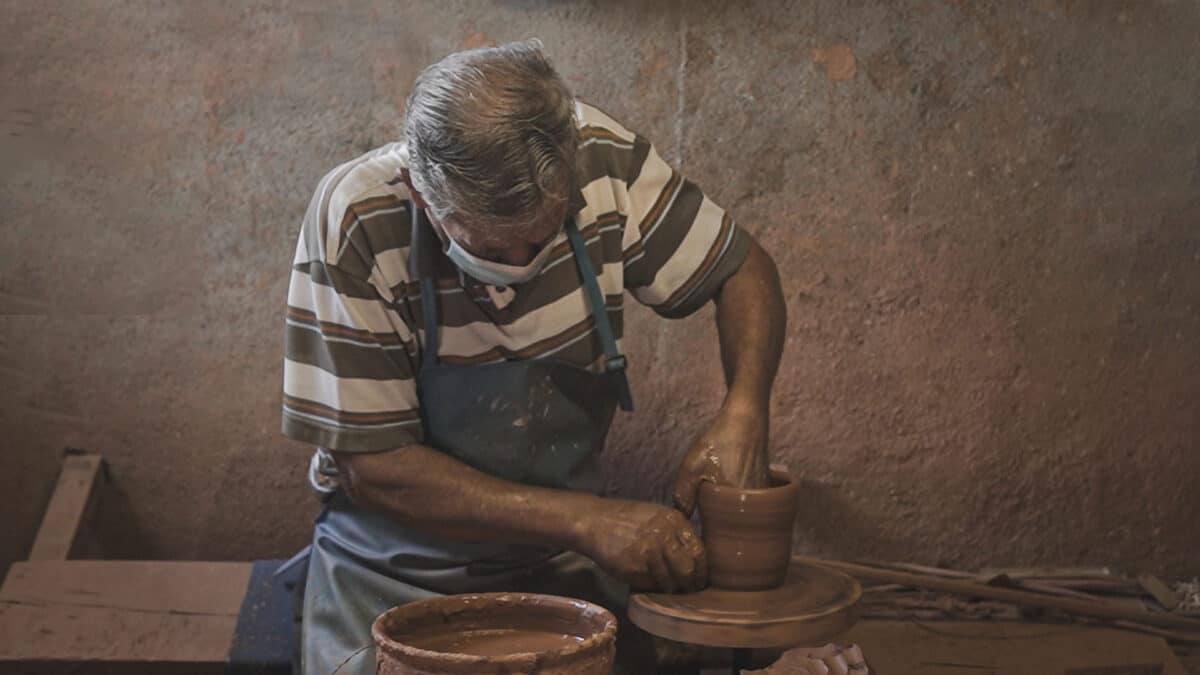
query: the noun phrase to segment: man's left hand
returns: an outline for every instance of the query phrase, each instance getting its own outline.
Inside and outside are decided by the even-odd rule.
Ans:
[[[825,675],[868,675],[872,672],[860,648],[856,644],[844,648],[831,643],[819,648],[795,648],[784,653],[779,660],[765,670],[744,671],[742,673],[760,675],[786,674]]]
[[[689,517],[695,508],[699,486],[705,481],[742,487],[764,487],[767,481],[768,461],[766,450],[768,434],[768,412],[759,406],[743,405],[728,399],[711,425],[694,443],[683,459],[675,485],[674,498],[675,506]]]

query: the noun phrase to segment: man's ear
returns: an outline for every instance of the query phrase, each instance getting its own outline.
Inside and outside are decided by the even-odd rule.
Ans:
[[[415,188],[411,179],[411,174],[407,168],[401,168],[401,177],[408,189],[415,205],[419,208],[424,209],[428,208],[427,204],[419,191]]]

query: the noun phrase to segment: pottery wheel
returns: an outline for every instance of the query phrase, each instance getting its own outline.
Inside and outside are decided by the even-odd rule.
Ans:
[[[861,596],[861,585],[851,577],[835,570],[792,560],[787,578],[781,587],[763,591],[737,591],[710,589],[688,594],[643,593],[630,596],[629,617],[633,623],[652,635],[684,643],[714,647],[747,648],[766,648],[821,644],[850,628],[854,622],[853,608]]]

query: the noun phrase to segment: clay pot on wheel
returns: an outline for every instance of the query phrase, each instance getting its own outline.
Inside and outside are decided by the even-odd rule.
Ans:
[[[378,675],[431,675],[436,674],[487,675],[609,675],[613,664],[617,623],[613,615],[600,606],[570,598],[547,595],[515,593],[490,593],[439,597],[395,607],[379,616],[372,626]]]
[[[746,489],[704,482],[699,489],[699,509],[702,526],[702,535],[707,553],[710,585],[715,588],[733,590],[764,590],[780,586],[785,580],[791,554],[793,526],[797,511],[799,486],[783,468],[771,467],[769,487]]]

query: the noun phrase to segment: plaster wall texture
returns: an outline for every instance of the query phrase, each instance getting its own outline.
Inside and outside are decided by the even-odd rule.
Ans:
[[[305,543],[316,506],[302,478],[309,450],[279,434],[281,331],[287,273],[301,216],[319,176],[338,163],[395,137],[409,85],[420,67],[458,48],[537,35],[578,94],[639,130],[761,240],[780,265],[790,316],[787,346],[773,401],[772,453],[803,477],[797,547],[811,553],[958,565],[1106,563],[1169,574],[1196,573],[1200,410],[1200,7],[1191,1],[885,2],[540,2],[244,1],[183,3],[8,0],[0,16],[0,194],[4,244],[0,259],[0,413],[5,501],[0,567],[24,556],[49,497],[64,445],[103,453],[111,469],[98,526],[109,557],[232,559],[284,556]],[[711,310],[670,323],[629,302],[627,346],[639,410],[618,420],[606,452],[614,491],[627,496],[665,498],[676,461],[719,404],[723,391]]]

